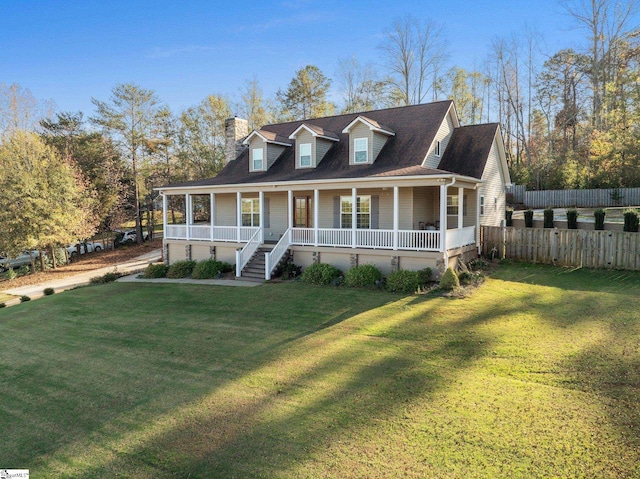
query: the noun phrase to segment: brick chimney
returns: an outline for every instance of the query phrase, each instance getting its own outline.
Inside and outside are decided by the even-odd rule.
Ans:
[[[225,120],[225,165],[236,159],[243,149],[242,141],[248,134],[248,121],[237,117],[233,117]]]

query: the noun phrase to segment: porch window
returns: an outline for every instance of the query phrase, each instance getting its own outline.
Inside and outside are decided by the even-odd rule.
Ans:
[[[356,138],[354,141],[354,163],[368,163],[368,138]]]
[[[367,195],[357,196],[357,205],[356,212],[357,216],[356,221],[356,225],[358,229],[370,229],[371,225],[371,196]],[[343,196],[341,199],[341,228],[348,229],[352,228],[352,212],[353,214],[352,200],[352,196]]]
[[[242,199],[242,226],[256,227],[259,226],[259,198],[253,198],[251,199]]]
[[[459,202],[459,197],[456,195],[448,195],[447,198],[447,215],[456,215],[458,214]]]
[[[309,143],[305,143],[300,145],[300,166],[302,167],[306,167],[311,166],[311,144]]]
[[[258,170],[258,171],[263,170],[263,148],[257,148],[252,150],[253,167],[253,171]]]

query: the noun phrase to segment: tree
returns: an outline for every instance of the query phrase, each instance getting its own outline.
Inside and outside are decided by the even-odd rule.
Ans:
[[[434,99],[438,92],[439,73],[448,56],[442,32],[441,27],[430,21],[421,24],[413,17],[409,15],[403,18],[394,20],[392,28],[385,32],[385,40],[379,47],[383,54],[385,66],[388,72],[395,91],[394,95],[399,101],[401,105],[409,105],[422,103],[426,99],[428,92],[432,91]]]
[[[10,85],[0,82],[0,142],[3,136],[8,135],[19,130],[35,130],[38,126],[39,121],[43,118],[51,115],[55,109],[55,105],[53,101],[47,101],[37,100],[33,95],[29,89],[21,87],[17,82]]]
[[[139,167],[140,160],[145,154],[144,148],[157,113],[159,100],[153,90],[146,90],[135,84],[118,84],[113,88],[110,100],[106,103],[93,98],[92,103],[96,106],[97,112],[96,116],[91,118],[92,123],[103,128],[103,131],[113,139],[121,150],[124,157],[130,161],[132,167],[137,241],[140,245],[143,241],[141,221],[140,189],[144,182],[141,177]]]
[[[286,90],[278,90],[276,94],[277,98],[292,120],[301,120],[326,116],[334,114],[335,105],[327,101],[327,94],[331,84],[331,80],[326,77],[317,66],[308,65],[297,72]]]
[[[42,137],[46,143],[55,148],[63,159],[79,168],[90,187],[96,194],[95,213],[99,221],[101,231],[107,231],[124,221],[123,210],[126,203],[126,190],[125,179],[127,175],[126,166],[112,141],[100,133],[86,131],[82,113],[60,112],[53,118],[46,119],[41,121]]]
[[[232,112],[227,98],[221,95],[211,95],[195,107],[191,107],[182,113],[179,120],[178,135],[178,155],[184,180],[200,179],[215,176],[224,165],[225,129],[225,120],[231,116]]]
[[[244,87],[241,93],[241,100],[239,106],[240,115],[247,120],[250,131],[261,128],[262,126],[271,122],[271,118],[269,105],[266,105],[263,99],[263,92],[259,85],[257,78],[255,76],[250,80],[245,80]]]
[[[386,93],[388,81],[378,79],[372,64],[361,65],[354,56],[350,58],[339,60],[337,74],[338,81],[341,91],[343,97],[344,105],[342,113],[350,113],[374,110],[386,105]]]
[[[481,121],[483,108],[482,87],[484,83],[484,78],[482,74],[475,71],[470,73],[463,69],[455,66],[448,74],[451,91],[449,98],[454,101],[461,124],[474,124]]]
[[[94,197],[80,171],[71,164],[60,157],[54,149],[44,143],[35,133],[17,131],[12,133],[0,147],[0,202],[3,206],[0,210],[0,249],[13,256],[22,250],[49,247],[92,236],[97,223],[94,211]]]

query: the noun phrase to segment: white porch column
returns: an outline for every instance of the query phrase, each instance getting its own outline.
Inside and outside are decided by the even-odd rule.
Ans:
[[[399,187],[394,185],[393,192],[393,249],[396,250],[398,249],[399,212]]]
[[[215,193],[210,193],[210,240],[213,241],[215,240],[214,234],[215,220]]]
[[[463,227],[463,222],[464,218],[463,214],[464,210],[464,188],[460,187],[458,189],[458,229],[462,229]]]
[[[293,228],[294,215],[293,196],[293,192],[292,190],[288,190],[288,197],[287,201],[288,207],[288,228]]]
[[[314,201],[313,199],[314,211],[313,223],[314,229],[314,246],[318,247],[319,223],[319,190],[315,188],[314,193]]]
[[[190,228],[192,224],[193,220],[192,199],[191,194],[186,194],[185,211],[186,209],[186,239],[190,241]]]
[[[241,242],[241,235],[242,213],[242,203],[241,205],[242,197],[241,192],[238,191],[236,196],[237,204],[236,212],[237,218],[237,222],[236,220],[237,226],[237,242]]]
[[[352,187],[352,248],[356,248],[357,244],[356,232],[357,226],[357,189]]]
[[[477,249],[479,255],[481,253],[480,236],[480,192],[478,185],[477,184],[475,188],[476,196],[476,217],[475,226],[476,230],[475,233]]]
[[[260,244],[264,243],[264,192],[260,190],[259,195],[259,218],[260,238]]]
[[[447,220],[447,187],[445,183],[440,186],[440,251],[445,253],[446,249],[446,242]]]
[[[168,199],[166,194],[162,192],[163,198],[163,237],[165,240],[167,236],[167,232],[168,208]]]

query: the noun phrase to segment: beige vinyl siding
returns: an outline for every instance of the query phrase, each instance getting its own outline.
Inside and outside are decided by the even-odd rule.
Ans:
[[[264,235],[266,241],[278,240],[288,227],[288,214],[287,210],[288,200],[287,193],[284,192],[280,193],[270,193],[265,195],[265,202],[268,202],[268,212],[265,210],[265,225],[269,226],[265,231]],[[266,217],[268,213],[268,222]]]
[[[315,159],[314,157],[313,162],[314,166],[317,166],[322,160],[325,155],[335,142],[327,140],[320,138],[316,138]]]
[[[373,137],[372,154],[373,152],[372,162],[375,160],[387,141],[388,137],[379,133],[373,132]]]
[[[372,147],[373,143],[372,132],[367,126],[361,123],[359,123],[350,129],[349,138],[349,164],[352,165],[357,164],[354,162],[355,152],[355,145],[354,140],[360,138],[367,138],[368,155],[368,159],[367,163],[357,163],[360,164],[372,164],[373,152]]]
[[[236,202],[236,194],[215,194],[215,226],[237,226],[236,217],[236,211],[237,207]]]
[[[467,214],[463,217],[463,227],[474,226],[476,223],[476,217],[477,203],[476,201],[478,190],[466,189],[464,191],[464,197],[466,207],[465,209]]]
[[[500,159],[498,151],[498,146],[495,139],[494,139],[485,168],[482,178],[485,182],[479,189],[479,194],[485,196],[485,214],[480,216],[480,224],[490,226],[499,226],[505,217],[506,199],[503,173],[500,164]],[[497,204],[493,202],[497,198]]]
[[[266,150],[266,169],[268,170],[287,147],[279,145],[268,143]]]
[[[425,223],[429,221],[428,218],[428,209],[427,188],[421,187],[413,187],[413,229],[418,229],[421,222]]]
[[[309,168],[309,166],[301,167],[300,162],[300,145],[307,143],[311,144],[311,166],[312,168],[316,166],[316,150],[315,146],[316,140],[311,133],[303,129],[297,134],[296,139],[295,148],[296,168]]]
[[[423,163],[423,167],[437,168],[448,143],[454,128],[453,120],[451,111],[445,118],[439,128],[435,136],[434,141]],[[441,142],[440,149],[440,156],[435,155],[436,140]]]
[[[263,148],[263,167],[266,163],[267,151],[267,144],[257,136],[254,136],[249,143],[249,172],[253,171],[253,149]],[[259,171],[264,171],[262,170],[256,170]]]

